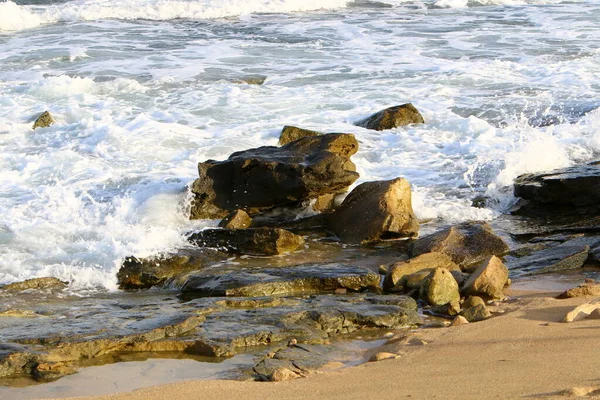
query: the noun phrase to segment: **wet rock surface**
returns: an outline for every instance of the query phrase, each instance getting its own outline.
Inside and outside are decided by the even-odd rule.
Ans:
[[[423,124],[424,120],[419,111],[410,103],[400,105],[388,108],[378,112],[356,123],[356,125],[368,129],[380,131],[412,124]]]
[[[282,146],[305,137],[311,137],[321,135],[323,134],[320,132],[314,131],[293,126],[286,125],[282,130],[279,140],[279,145]]]
[[[350,158],[358,149],[358,143],[352,134],[329,134],[313,137],[307,137],[290,143],[282,147],[267,146],[234,153],[225,161],[216,161],[210,160],[199,164],[199,178],[192,184],[191,191],[194,196],[191,212],[191,219],[212,219],[225,217],[230,210],[241,209],[251,212],[315,198],[328,193],[339,193],[351,185],[359,177]]]
[[[37,129],[38,128],[45,128],[50,126],[54,124],[56,122],[55,121],[52,115],[47,110],[37,117],[37,118],[34,122],[33,126],[33,130]]]
[[[0,291],[17,292],[28,290],[61,290],[67,287],[68,283],[53,277],[46,277],[44,278],[34,278],[19,282],[12,283],[4,286],[0,287]]]
[[[520,258],[507,260],[507,267],[512,271],[517,271],[522,275],[528,275],[571,270],[581,268],[588,258],[589,246],[577,243],[565,242],[563,244],[545,249]]]
[[[229,214],[219,223],[219,227],[227,229],[245,229],[250,227],[252,223],[252,219],[245,211],[241,210],[235,210]]]
[[[383,282],[383,287],[388,290],[393,289],[402,289],[408,286],[413,288],[416,286],[409,283],[409,276],[413,276],[412,280],[420,280],[428,276],[432,270],[439,267],[444,268],[450,271],[460,271],[460,267],[452,261],[451,257],[442,253],[426,253],[405,261],[398,262],[388,267],[386,275]],[[419,276],[413,275],[417,273],[421,273]]]

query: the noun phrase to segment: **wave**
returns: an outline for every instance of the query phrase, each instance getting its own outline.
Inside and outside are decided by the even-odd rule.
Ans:
[[[352,0],[188,0],[129,0],[125,1],[113,0],[81,0],[58,5],[44,6],[20,6],[11,1],[0,2],[0,31],[15,31],[52,23],[108,19],[133,20],[213,19],[258,13],[285,13],[344,8]]]

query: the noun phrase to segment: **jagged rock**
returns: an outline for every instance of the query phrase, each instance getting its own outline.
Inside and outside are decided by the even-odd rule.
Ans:
[[[235,210],[227,215],[219,224],[218,226],[222,228],[229,229],[245,229],[250,227],[252,223],[252,219],[245,211],[241,210]]]
[[[421,287],[420,297],[433,307],[449,305],[454,309],[460,309],[459,303],[460,297],[458,284],[450,272],[444,268],[437,268],[433,271],[432,271]]]
[[[164,284],[173,278],[194,270],[199,270],[223,260],[227,258],[227,255],[212,249],[204,248],[199,249],[183,249],[174,254],[170,254],[162,255],[145,259],[139,259],[135,257],[127,257],[116,275],[120,289],[136,289],[147,288]]]
[[[400,105],[388,108],[378,112],[356,123],[356,125],[368,129],[380,131],[394,128],[411,124],[423,124],[424,120],[422,116],[416,108],[410,103]]]
[[[250,255],[265,256],[277,255],[287,253],[295,250],[304,243],[303,238],[288,231],[277,228],[252,228],[250,229],[236,229],[232,230],[218,229],[207,229],[189,235],[188,240],[197,246],[215,248],[232,253]]]
[[[220,270],[216,272],[208,271],[190,275],[181,290],[188,293],[192,292],[199,295],[220,296],[265,296],[288,295],[333,292],[337,289],[344,288],[354,291],[377,288],[380,282],[380,275],[364,268],[335,264],[326,264],[324,265],[305,265],[283,268],[270,268],[239,271],[235,270],[225,271]]]
[[[43,278],[35,278],[24,280],[26,281],[12,283],[4,286],[0,288],[0,291],[9,291],[14,292],[28,290],[62,290],[69,284],[54,277],[45,277]]]
[[[412,209],[410,185],[405,178],[397,178],[392,180],[384,181],[366,182],[359,185],[350,193],[339,207],[335,210],[330,219],[330,226],[343,242],[356,243],[367,243],[385,239],[417,236],[419,225]]]
[[[470,296],[462,303],[462,308],[466,310],[475,306],[480,305],[484,305],[485,307],[485,303],[484,301],[481,297],[475,296]]]
[[[594,312],[600,308],[600,300],[597,300],[580,305],[576,307],[565,316],[563,322],[572,322],[581,320],[586,318]]]
[[[33,131],[37,128],[45,128],[50,126],[54,124],[56,122],[55,121],[51,114],[47,111],[45,111],[36,119],[33,126]]]
[[[320,196],[314,200],[314,202],[311,206],[314,211],[321,212],[328,212],[334,209],[337,194],[331,193]]]
[[[499,258],[495,256],[491,256],[480,264],[475,271],[464,284],[462,291],[466,296],[474,294],[486,296],[493,299],[504,298],[503,289],[508,281],[508,270]]]
[[[577,269],[583,266],[588,257],[589,246],[574,244],[569,241],[560,245],[542,250],[525,257],[507,261],[507,265],[510,271],[516,270],[525,275],[536,274]]]
[[[279,145],[282,146],[299,139],[306,137],[311,137],[321,135],[323,134],[320,132],[305,129],[293,126],[286,125],[282,130],[279,140]]]
[[[191,219],[213,218],[223,218],[230,210],[245,209],[248,213],[316,198],[327,193],[340,193],[348,187],[359,177],[350,158],[358,149],[358,143],[352,134],[328,134],[312,137],[306,137],[281,147],[267,146],[234,153],[225,161],[215,161],[211,160],[198,164],[199,178],[194,181],[190,191],[194,194],[191,211]]]
[[[600,296],[600,283],[596,282],[586,282],[576,287],[569,289],[556,297],[562,299],[578,297],[593,296]]]
[[[480,304],[472,307],[462,312],[463,317],[465,317],[468,322],[475,322],[482,321],[490,317],[491,314],[485,305]]]
[[[469,322],[464,316],[460,315],[459,315],[455,317],[451,323],[450,326],[459,326],[464,325],[469,323]]]
[[[389,267],[383,282],[384,289],[403,288],[407,280],[408,276],[424,271],[427,275],[434,269],[439,267],[444,268],[450,271],[460,271],[460,267],[452,261],[449,256],[441,253],[434,252],[422,254],[409,260],[398,262]],[[422,277],[413,276],[411,280],[414,284],[409,284],[408,287],[415,288],[414,282],[420,282]]]
[[[411,253],[413,257],[422,254],[432,252],[437,252],[445,254],[451,257],[454,262],[460,266],[463,271],[469,272],[473,270],[472,266],[484,260],[491,255],[500,256],[508,252],[509,248],[502,238],[496,235],[488,223],[466,223],[455,226],[449,228],[419,239],[412,246]]]

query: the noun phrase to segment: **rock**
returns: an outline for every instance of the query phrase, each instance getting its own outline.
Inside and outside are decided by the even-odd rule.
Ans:
[[[455,317],[451,323],[450,326],[458,326],[468,324],[469,322],[464,316],[460,315],[459,315]]]
[[[375,354],[369,359],[369,362],[376,362],[391,359],[399,358],[400,356],[397,354],[386,352],[379,352]]]
[[[189,241],[197,246],[215,248],[228,252],[238,254],[265,256],[277,255],[287,253],[295,250],[304,243],[303,238],[288,231],[277,228],[253,228],[251,229],[235,229],[231,230],[217,229],[206,229],[202,231],[194,233],[188,236]]]
[[[328,212],[333,210],[335,206],[335,201],[338,194],[331,193],[320,196],[314,200],[314,202],[311,206],[314,211],[321,212]]]
[[[50,126],[54,124],[56,122],[55,121],[51,114],[47,111],[45,111],[36,119],[33,126],[33,131],[37,128],[45,128]]]
[[[368,129],[380,131],[394,128],[411,124],[423,124],[424,120],[422,116],[416,108],[410,103],[400,105],[388,108],[378,112],[356,123],[356,125]]]
[[[466,310],[464,310],[462,314],[468,322],[476,322],[484,320],[490,317],[491,314],[485,305],[480,304],[472,307]]]
[[[170,280],[187,272],[199,270],[226,259],[227,255],[212,249],[203,248],[201,249],[183,249],[174,254],[167,254],[145,259],[139,259],[135,257],[126,257],[123,263],[117,274],[118,283],[120,288],[125,289],[139,289],[162,285],[169,282]]]
[[[514,190],[515,196],[540,204],[546,205],[575,207],[590,206],[596,206],[600,201],[600,167],[597,165],[581,165],[557,170],[544,173],[519,175],[514,182]]]
[[[62,290],[69,284],[54,277],[45,277],[43,278],[35,278],[24,280],[26,281],[12,283],[4,286],[0,288],[0,291],[8,291],[15,292],[29,290]]]
[[[385,239],[413,237],[418,235],[419,224],[412,210],[410,185],[403,177],[387,181],[365,182],[356,187],[346,198],[340,206],[335,210],[330,219],[330,226],[343,242],[354,243],[369,243]]]
[[[475,296],[470,296],[462,303],[462,308],[466,310],[475,306],[480,305],[484,305],[485,307],[485,303],[484,301],[481,297]]]
[[[472,275],[468,279],[463,286],[462,291],[466,296],[474,294],[486,296],[492,299],[499,299],[504,297],[503,289],[507,283],[508,277],[508,270],[499,258],[495,256],[491,256],[480,264]]]
[[[321,135],[323,134],[320,132],[305,129],[286,125],[282,130],[279,140],[279,145],[282,146],[299,139],[306,137],[311,137]]]
[[[220,222],[218,226],[222,228],[229,229],[245,229],[250,227],[252,223],[252,219],[245,211],[241,210],[235,210],[230,213]]]
[[[225,161],[216,161],[210,160],[199,164],[199,178],[194,181],[191,188],[193,196],[190,219],[208,219],[223,218],[230,210],[243,209],[249,213],[316,198],[325,194],[342,192],[359,177],[350,158],[358,149],[358,143],[352,134],[329,134],[314,137],[307,137],[290,143],[282,147],[267,146],[234,153]]]
[[[422,254],[432,252],[437,252],[445,254],[451,257],[454,262],[460,266],[462,270],[468,272],[472,270],[472,266],[484,260],[491,255],[500,256],[508,252],[510,247],[498,236],[494,233],[489,225],[485,223],[466,223],[451,227],[428,236],[421,238],[414,242],[411,251],[413,257]]]
[[[444,268],[450,271],[460,271],[460,267],[451,260],[450,256],[442,253],[433,252],[431,253],[426,253],[405,261],[398,262],[389,267],[383,282],[384,289],[401,288],[405,286],[408,276],[422,271],[426,271],[427,275],[434,269],[439,267]],[[422,274],[420,277],[414,276],[412,279],[413,284],[407,287],[414,288],[414,282],[421,280]]]
[[[353,291],[357,291],[379,287],[380,275],[364,268],[337,264],[309,265],[281,268],[269,268],[239,271],[235,269],[203,272],[190,275],[181,290],[184,292],[207,296],[265,296],[290,295],[333,292],[337,289],[344,288]]]
[[[583,266],[588,257],[589,246],[573,244],[569,241],[560,245],[542,250],[534,253],[528,256],[506,262],[510,271],[517,271],[523,275],[528,275],[577,269]]]
[[[586,318],[590,315],[596,310],[600,309],[600,300],[594,300],[596,301],[589,302],[576,307],[565,316],[563,322],[572,322],[581,320]]]
[[[267,77],[262,75],[255,75],[253,76],[249,76],[243,77],[236,81],[234,81],[234,83],[254,85],[262,85],[266,81]]]
[[[420,297],[432,306],[443,306],[450,304],[455,309],[460,309],[459,304],[460,297],[458,285],[456,281],[448,270],[444,268],[436,268],[428,277],[425,281],[420,292]]]
[[[600,308],[597,308],[588,315],[587,319],[597,320],[600,319]]]
[[[582,284],[577,287],[569,289],[561,294],[556,298],[562,299],[578,297],[593,296],[600,296],[600,283],[594,282],[587,282]]]
[[[297,373],[287,368],[282,367],[274,370],[269,376],[269,381],[274,382],[278,382],[290,380],[295,379],[301,376]]]

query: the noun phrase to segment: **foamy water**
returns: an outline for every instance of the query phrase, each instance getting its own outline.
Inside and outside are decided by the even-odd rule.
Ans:
[[[214,225],[216,221],[187,221],[186,208],[189,200],[186,187],[197,175],[197,163],[206,159],[225,159],[231,152],[261,145],[276,145],[281,126],[291,124],[317,130],[356,133],[361,149],[353,158],[363,181],[404,176],[413,183],[413,205],[418,216],[449,222],[494,218],[512,203],[511,182],[519,174],[566,166],[597,157],[600,145],[600,69],[600,7],[595,1],[511,0],[459,0],[366,2],[281,0],[117,1],[40,1],[0,3],[0,170],[0,284],[48,274],[71,281],[74,289],[97,287],[115,288],[115,273],[124,256],[132,254],[143,256],[183,245],[182,233],[196,227]],[[376,132],[356,127],[352,123],[380,109],[410,101],[424,114],[426,125]],[[32,131],[32,120],[46,109],[58,120],[53,127]],[[491,196],[496,202],[486,209],[471,208],[471,199],[478,195]],[[263,86],[234,83],[253,74],[268,76]]]

